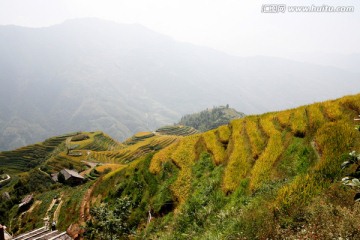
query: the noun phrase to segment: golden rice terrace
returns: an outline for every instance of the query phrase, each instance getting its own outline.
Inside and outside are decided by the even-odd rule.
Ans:
[[[90,209],[104,203],[111,207],[119,199],[127,197],[131,203],[130,214],[126,221],[131,230],[126,237],[134,239],[329,239],[339,238],[360,239],[360,224],[357,220],[360,207],[353,202],[354,191],[342,185],[339,180],[346,174],[339,166],[352,150],[360,150],[360,132],[356,129],[354,120],[360,113],[360,94],[331,101],[323,102],[284,111],[244,117],[205,133],[198,133],[191,129],[165,127],[156,132],[143,132],[137,134],[123,143],[117,143],[101,132],[88,133],[88,138],[74,141],[62,139],[63,144],[56,142],[54,149],[44,144],[37,146],[49,151],[43,161],[34,163],[38,167],[47,166],[47,172],[56,171],[70,163],[81,172],[84,162],[95,162],[103,165],[85,173],[90,176],[85,184],[73,187],[54,184],[46,191],[35,190],[33,207],[21,214],[13,206],[8,215],[10,230],[19,233],[41,225],[40,219],[57,211],[56,217],[60,229],[65,230],[72,224],[68,231],[73,236],[87,236],[82,227],[86,227],[85,222],[91,219]],[[17,151],[0,153],[0,168],[11,165],[10,157],[22,153],[22,158],[16,157],[14,163],[21,170],[27,169],[22,160],[28,148],[24,148]],[[36,169],[29,172],[14,173],[15,180],[4,188],[11,193],[16,187],[16,181],[27,175],[35,174]],[[46,211],[55,197],[61,202],[60,206]],[[79,154],[69,155],[66,145],[77,145],[71,151]]]

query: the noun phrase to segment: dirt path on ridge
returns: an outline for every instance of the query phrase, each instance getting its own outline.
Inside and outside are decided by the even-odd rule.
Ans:
[[[89,169],[83,171],[79,173],[80,175],[84,177],[85,175],[90,174],[91,171],[95,168],[100,165],[103,165],[100,163],[85,161],[80,161],[86,164],[88,167],[89,165]]]
[[[313,149],[314,150],[317,157],[318,162],[321,158],[322,157],[320,151],[319,153],[318,147],[315,141],[313,141],[315,140],[311,141],[311,145]]]
[[[99,183],[100,177],[95,183],[91,185],[91,187],[87,190],[81,203],[79,214],[79,223],[82,224],[86,222],[86,221],[90,219],[90,209],[91,197],[94,189]]]
[[[1,183],[10,179],[12,178],[7,174],[6,173],[7,178],[2,180],[0,180],[0,184]]]

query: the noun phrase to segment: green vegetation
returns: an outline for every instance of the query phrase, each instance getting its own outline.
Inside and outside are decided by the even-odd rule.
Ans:
[[[228,106],[223,106],[215,107],[196,113],[183,116],[178,124],[187,126],[192,127],[202,132],[209,130],[214,129],[222,125],[228,124],[231,120],[244,117],[246,115],[243,113],[237,112],[235,109],[231,108],[227,105]]]
[[[76,141],[77,145],[78,143],[80,145],[75,149],[83,149],[97,151],[104,151],[121,149],[122,148],[122,144],[121,144],[102,132],[90,132],[92,133],[84,134],[80,134],[80,136],[85,136],[87,137],[83,137],[80,143],[78,142],[79,140]],[[72,143],[74,140],[74,136],[71,140]]]
[[[360,200],[360,191],[359,193],[360,185],[360,180],[359,182],[360,174],[360,154],[356,153],[356,151],[351,151],[347,157],[346,161],[345,161],[341,164],[341,168],[344,169],[353,167],[352,168],[356,170],[350,173],[346,177],[342,178],[342,183],[345,185],[350,186],[355,189],[356,189],[357,192],[354,197],[355,202],[359,202]],[[360,132],[360,127],[356,125],[355,129]]]
[[[155,134],[151,132],[140,132],[136,134],[129,139],[124,142],[125,143],[123,144],[130,145],[136,144],[136,143],[145,139],[153,137]]]
[[[130,230],[127,225],[127,221],[130,214],[131,203],[128,198],[124,197],[116,200],[114,204],[111,205],[104,203],[98,207],[91,208],[91,213],[92,219],[86,223],[86,231],[84,235],[86,239],[117,239],[122,238],[130,233]]]
[[[198,133],[198,131],[192,127],[180,125],[175,125],[173,126],[168,126],[162,127],[156,130],[157,133],[163,135],[168,135],[183,136],[187,136]]]
[[[23,171],[27,171],[33,168],[38,166],[45,161],[54,150],[58,147],[69,137],[73,136],[75,134],[71,134],[67,135],[64,135],[56,137],[50,138],[41,143],[36,144],[23,147],[13,151],[8,151],[0,152],[0,169],[8,171],[17,171],[15,172]]]
[[[96,162],[111,163],[129,163],[147,154],[157,151],[166,147],[181,138],[177,136],[165,135],[154,135],[151,137],[144,137],[140,139],[138,138],[134,141],[134,137],[125,141],[123,146],[120,150],[106,151],[91,151],[88,156],[88,160],[91,160]]]

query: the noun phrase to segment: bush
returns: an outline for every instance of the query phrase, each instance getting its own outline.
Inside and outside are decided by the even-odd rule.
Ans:
[[[127,224],[127,221],[130,215],[131,211],[131,202],[128,197],[124,197],[117,200],[113,206],[109,206],[108,204],[104,203],[98,207],[92,208],[90,212],[92,217],[93,218],[86,223],[85,230],[84,234],[86,239],[116,239],[123,238],[130,233],[130,229]]]

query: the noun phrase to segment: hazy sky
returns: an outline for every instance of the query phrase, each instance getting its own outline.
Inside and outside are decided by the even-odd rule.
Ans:
[[[311,0],[282,0],[163,0],[0,0],[0,25],[10,24],[34,27],[50,26],[71,18],[94,17],[111,20],[121,23],[138,23],[179,40],[207,46],[230,53],[243,56],[254,55],[263,55],[288,57],[300,53],[339,53],[343,54],[360,53],[360,1],[356,0]],[[262,13],[261,8],[263,4],[276,4],[274,3],[301,6],[321,5],[338,6],[354,6],[356,10],[352,13]]]

